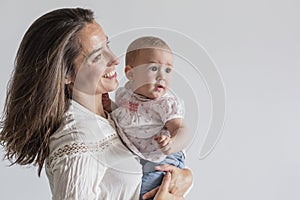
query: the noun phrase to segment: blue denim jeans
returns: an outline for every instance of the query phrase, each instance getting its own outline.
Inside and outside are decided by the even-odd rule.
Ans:
[[[177,167],[182,169],[184,166],[185,155],[181,150],[180,152],[169,155],[162,161],[158,163],[156,163],[146,160],[141,159],[141,163],[143,167],[143,173],[141,191],[140,195],[140,199],[142,199],[142,196],[146,193],[150,191],[161,184],[163,177],[165,174],[165,172],[156,171],[153,167],[163,164],[169,164]]]

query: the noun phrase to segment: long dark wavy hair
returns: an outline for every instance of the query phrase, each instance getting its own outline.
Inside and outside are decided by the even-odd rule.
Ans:
[[[39,177],[45,160],[49,154],[49,137],[61,126],[63,115],[69,106],[70,98],[70,91],[65,83],[66,76],[75,76],[74,61],[81,51],[80,41],[78,39],[78,33],[85,25],[94,21],[93,13],[91,10],[79,8],[64,8],[49,12],[37,19],[29,28],[25,34],[20,45],[15,59],[13,75],[8,85],[5,106],[1,121],[0,143],[5,148],[5,158],[11,161],[12,165],[16,163],[23,165],[33,164],[38,166]]]

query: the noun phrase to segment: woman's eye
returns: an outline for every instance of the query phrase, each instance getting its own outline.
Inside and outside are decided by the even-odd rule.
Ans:
[[[158,69],[158,67],[157,66],[153,66],[149,69],[152,71],[157,71]]]
[[[110,49],[110,44],[109,46],[110,42],[111,41],[107,41],[106,45],[108,49],[109,47]]]
[[[94,58],[93,58],[92,62],[94,63],[99,61],[101,58],[101,54],[98,55]]]
[[[172,69],[170,68],[168,68],[164,71],[166,71],[166,73],[171,73]]]

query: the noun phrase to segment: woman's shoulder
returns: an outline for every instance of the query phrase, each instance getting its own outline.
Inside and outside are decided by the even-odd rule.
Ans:
[[[61,125],[57,130],[50,138],[50,145],[49,143],[50,150],[50,154],[60,149],[65,148],[71,148],[71,146],[90,146],[94,144],[103,142],[108,139],[114,138],[117,134],[110,121],[106,119],[100,117],[87,110],[82,110],[82,108],[78,108],[78,105],[71,104],[67,111],[64,115]]]

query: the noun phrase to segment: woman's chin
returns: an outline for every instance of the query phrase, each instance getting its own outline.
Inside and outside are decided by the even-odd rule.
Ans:
[[[117,89],[118,85],[119,85],[117,80],[116,82],[112,84],[111,82],[111,84],[103,85],[104,90],[105,92],[103,93],[111,92]]]

